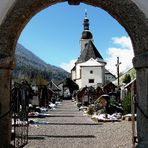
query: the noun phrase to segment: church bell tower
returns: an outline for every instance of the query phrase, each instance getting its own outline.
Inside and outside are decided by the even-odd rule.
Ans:
[[[81,52],[82,54],[82,50],[83,51],[90,40],[93,42],[93,36],[91,32],[89,30],[89,20],[87,16],[87,11],[85,11],[85,16],[83,24],[84,29],[82,33],[80,41]]]

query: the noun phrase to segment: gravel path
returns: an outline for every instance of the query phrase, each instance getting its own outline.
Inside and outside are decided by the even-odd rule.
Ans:
[[[77,110],[79,109],[74,105],[74,103],[68,100],[69,101],[63,101],[61,106],[58,107],[57,110],[53,111],[49,111],[49,114],[51,114],[51,117],[41,118],[35,120],[42,121],[46,121],[50,123],[46,125],[30,125],[29,130],[29,141],[25,148],[130,148],[132,147],[131,142],[131,122],[126,121],[110,123],[97,123],[91,120],[89,116],[84,116],[82,112]]]

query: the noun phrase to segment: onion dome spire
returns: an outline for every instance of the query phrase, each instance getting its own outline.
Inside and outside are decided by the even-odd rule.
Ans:
[[[89,20],[87,16],[87,10],[85,10],[85,16],[83,24],[84,28],[84,29],[82,33],[81,39],[92,39],[93,38],[92,34],[89,30]]]
[[[83,26],[84,24],[84,30],[89,30],[89,20],[87,16],[87,10],[85,10],[85,16]]]

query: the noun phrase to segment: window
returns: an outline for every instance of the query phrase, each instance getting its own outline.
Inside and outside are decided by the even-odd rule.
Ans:
[[[94,83],[94,79],[89,79],[89,83]]]
[[[93,71],[91,69],[90,74],[93,74]]]

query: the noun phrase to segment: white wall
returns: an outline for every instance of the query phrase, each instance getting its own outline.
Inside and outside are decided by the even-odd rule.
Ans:
[[[77,71],[73,70],[71,71],[72,79],[72,80],[76,79],[76,72]]]
[[[0,24],[1,24],[4,18],[8,11],[15,1],[16,0],[0,0]]]
[[[85,87],[86,85],[89,86],[96,85],[98,83],[104,83],[104,76],[102,71],[102,67],[82,67],[82,76],[83,76],[81,80],[82,82],[82,87]],[[88,79],[89,80],[90,79],[94,79],[94,83],[89,83]],[[90,72],[92,69],[93,73],[91,75]]]
[[[77,79],[79,80],[76,80],[76,83],[79,87],[79,89],[82,88],[82,83],[81,79]]]
[[[75,74],[76,79],[80,79],[81,78],[80,73],[80,69],[81,69],[78,63],[76,66],[76,76]]]

